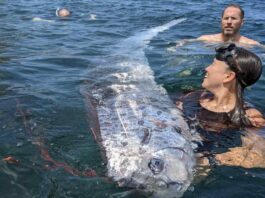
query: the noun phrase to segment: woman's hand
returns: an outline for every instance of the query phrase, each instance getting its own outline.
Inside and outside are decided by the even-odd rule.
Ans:
[[[246,110],[246,115],[247,117],[251,122],[254,127],[265,127],[265,121],[264,117],[257,109],[251,108]]]

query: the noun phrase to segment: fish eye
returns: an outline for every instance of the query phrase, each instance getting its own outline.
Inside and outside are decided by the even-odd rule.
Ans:
[[[148,164],[149,169],[151,170],[153,174],[157,174],[161,172],[164,168],[164,161],[160,159],[154,158],[152,158]]]

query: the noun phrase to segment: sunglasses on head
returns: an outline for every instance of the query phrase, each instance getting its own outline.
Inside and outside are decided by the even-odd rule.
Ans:
[[[216,54],[215,58],[220,61],[222,61],[226,62],[231,70],[237,73],[240,68],[237,65],[235,59],[234,61],[234,57],[236,53],[236,45],[233,43],[228,43],[230,44],[225,44],[219,47],[215,48]]]
[[[240,83],[246,86],[246,84],[242,78],[242,74],[243,74],[241,67],[239,66],[234,58],[236,55],[236,48],[237,48],[235,44],[233,43],[228,43],[230,44],[225,44],[221,46],[216,48],[215,51],[216,51],[216,55],[215,57],[217,60],[226,62],[230,69],[234,72],[235,72]]]
[[[233,56],[235,53],[236,45],[233,43],[228,43],[230,44],[225,44],[219,47],[215,48],[216,54],[216,59],[218,60],[227,62],[228,57],[229,58],[233,58]]]

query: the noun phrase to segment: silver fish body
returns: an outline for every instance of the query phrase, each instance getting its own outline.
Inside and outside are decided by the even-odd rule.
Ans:
[[[188,188],[193,177],[194,157],[190,142],[184,138],[183,134],[188,133],[189,128],[183,118],[182,114],[175,107],[168,108],[170,101],[166,95],[157,90],[156,94],[152,97],[146,97],[147,90],[137,91],[137,87],[125,86],[118,86],[114,88],[120,90],[119,94],[98,106],[97,110],[99,119],[102,143],[106,153],[107,161],[108,176],[119,183],[120,186],[125,186],[139,188],[159,196],[168,197],[176,197],[181,195]],[[148,86],[152,91],[154,93],[153,87]]]
[[[193,177],[194,158],[191,143],[188,139],[190,135],[189,128],[183,117],[182,112],[178,110],[168,96],[166,90],[155,82],[154,74],[148,63],[144,50],[150,40],[159,33],[183,21],[183,18],[161,26],[155,27],[127,39],[119,45],[119,50],[115,50],[116,54],[112,55],[110,60],[106,61],[106,66],[101,66],[101,70],[97,69],[97,73],[103,72],[105,85],[91,91],[93,96],[98,99],[99,103],[96,108],[100,129],[100,143],[105,153],[107,162],[107,175],[117,182],[121,186],[126,186],[141,189],[152,194],[155,197],[180,197],[187,189],[192,181]],[[113,72],[105,74],[108,70]]]

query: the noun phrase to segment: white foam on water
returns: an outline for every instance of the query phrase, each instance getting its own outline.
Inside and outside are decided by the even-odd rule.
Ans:
[[[90,14],[89,16],[89,20],[96,20],[97,19],[97,15],[95,14]]]
[[[52,20],[44,19],[40,17],[35,17],[31,20],[37,22],[45,22],[52,23],[56,21]]]

